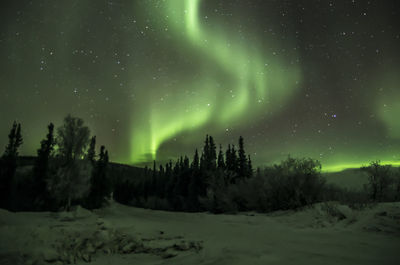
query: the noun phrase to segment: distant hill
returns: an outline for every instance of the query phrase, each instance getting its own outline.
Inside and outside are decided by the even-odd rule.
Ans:
[[[363,185],[367,183],[368,181],[368,177],[367,173],[358,168],[354,168],[356,169],[346,169],[342,171],[338,172],[330,172],[321,174],[326,178],[327,183],[330,183],[338,185],[340,187],[359,190],[363,188]]]
[[[118,178],[121,181],[134,179],[136,177],[143,176],[145,173],[145,169],[143,168],[131,166],[129,165],[110,162],[109,167],[109,172],[112,179]],[[22,157],[18,157],[18,159],[17,163],[19,168],[25,168],[30,168],[34,165],[36,157],[34,156],[20,156]]]
[[[352,168],[337,172],[329,172],[321,174],[326,178],[328,184],[329,183],[335,184],[341,187],[352,189],[357,189],[355,190],[363,189],[363,185],[367,183],[368,183],[368,174],[360,169],[361,168]],[[399,167],[393,167],[392,169],[393,173],[394,173],[399,170]]]

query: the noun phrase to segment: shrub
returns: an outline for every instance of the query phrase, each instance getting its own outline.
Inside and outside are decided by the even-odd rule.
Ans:
[[[266,169],[264,172],[264,194],[266,194],[266,201],[268,201],[268,210],[278,210],[293,209],[314,203],[322,200],[322,194],[325,182],[321,175],[321,166],[318,161],[311,159],[297,159],[289,157],[280,164]]]

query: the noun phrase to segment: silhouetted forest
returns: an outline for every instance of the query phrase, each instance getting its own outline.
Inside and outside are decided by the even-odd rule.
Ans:
[[[36,157],[20,157],[18,151],[23,142],[21,131],[21,124],[14,123],[10,131],[8,143],[0,160],[0,207],[15,211],[69,210],[72,205],[81,205],[90,209],[95,209],[103,206],[112,198],[123,204],[146,208],[177,211],[209,211],[215,213],[246,211],[267,212],[277,210],[295,209],[318,202],[333,200],[344,202],[353,207],[362,207],[370,202],[400,200],[400,170],[395,171],[391,166],[382,166],[378,160],[361,169],[368,173],[369,180],[362,191],[351,191],[327,184],[321,174],[321,165],[319,161],[309,158],[288,158],[279,164],[254,170],[250,156],[246,154],[244,137],[239,137],[237,145],[228,145],[226,150],[216,144],[212,136],[206,135],[203,148],[195,150],[191,159],[187,156],[181,156],[178,160],[159,165],[155,160],[152,168],[139,168],[109,162],[109,153],[103,145],[96,154],[96,137],[90,135],[90,131],[82,119],[68,115],[56,132],[53,123],[48,124],[48,133],[41,142]]]

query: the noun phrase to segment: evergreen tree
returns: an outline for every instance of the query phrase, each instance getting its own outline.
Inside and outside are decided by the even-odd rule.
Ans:
[[[234,145],[228,145],[228,148],[226,152],[226,169],[228,170],[228,174],[226,178],[226,181],[228,181],[232,183],[235,183],[238,176],[238,160],[235,147]]]
[[[176,168],[176,164],[174,168],[173,167],[172,161],[170,161],[170,162],[166,164],[166,177],[165,194],[168,201],[172,204],[174,193],[173,195],[176,180],[176,176],[175,172],[179,170]]]
[[[222,145],[220,145],[218,156],[218,157],[217,161],[218,160],[217,164],[218,168],[223,170],[224,168],[225,170],[225,165],[223,152],[222,149]]]
[[[164,176],[165,172],[164,168],[161,164],[159,167],[159,174],[160,176]]]
[[[236,148],[235,150],[235,145],[232,145],[231,152],[232,167],[232,171],[238,172],[239,165],[238,164],[238,158]]]
[[[144,172],[143,173],[145,178],[147,178],[149,175],[149,169],[147,165],[146,165],[144,169]]]
[[[253,170],[252,163],[250,155],[248,155],[248,160],[247,171],[248,171],[247,175],[248,173],[247,177],[249,177],[249,178],[253,176]]]
[[[16,158],[18,155],[18,149],[22,144],[23,142],[21,134],[21,125],[16,123],[15,120],[8,136],[9,140],[9,142],[3,155],[3,158]]]
[[[156,162],[157,161],[153,160],[153,166],[151,182],[150,189],[150,194],[151,196],[156,195],[157,183],[157,171]]]
[[[200,170],[203,174],[207,169],[206,160],[206,156],[204,152],[205,151],[203,151],[200,158]]]
[[[209,166],[208,170],[214,171],[216,168],[216,161],[217,157],[216,150],[216,146],[214,142],[214,140],[212,136],[209,136],[209,152],[208,156],[209,162],[208,161]]]
[[[232,152],[231,146],[232,145],[228,144],[228,148],[227,148],[225,157],[226,159],[226,169],[231,170],[232,170],[233,166],[232,165],[232,156],[231,152]]]
[[[189,158],[186,156],[185,155],[183,162],[183,168],[181,173],[182,177],[182,195],[185,197],[187,197],[188,193],[188,187],[190,183],[191,179],[191,175],[190,164]]]
[[[209,136],[207,135],[206,135],[206,138],[202,153],[200,167],[202,171],[206,171],[209,169],[210,165],[209,163],[210,163],[209,155],[210,153]]]
[[[199,168],[200,162],[198,152],[198,151],[196,148],[195,152],[191,166],[191,168],[194,172],[195,171],[199,170],[200,166]]]
[[[0,170],[0,207],[8,207],[8,201],[10,196],[11,184],[16,172],[17,165],[18,149],[23,143],[21,132],[21,125],[14,122],[8,136],[9,140],[8,144],[4,153],[1,159]]]
[[[48,208],[49,205],[45,205],[49,200],[49,196],[46,187],[46,181],[48,177],[49,171],[49,165],[54,149],[55,142],[54,133],[54,126],[51,122],[48,126],[48,133],[45,139],[41,141],[41,147],[37,151],[37,159],[36,157],[33,173],[34,176],[33,193],[35,208],[38,210]]]
[[[226,152],[226,167],[227,169],[236,173],[238,172],[238,160],[236,150],[234,145],[228,145],[228,148]]]
[[[86,156],[89,161],[94,165],[95,161],[95,152],[96,140],[96,136],[93,136],[90,141],[89,148],[87,154],[87,156]]]
[[[157,177],[156,176],[156,162],[157,161],[153,160],[153,178]]]
[[[172,177],[172,161],[171,161],[167,163],[166,164],[166,170],[165,174],[167,178],[168,179]]]
[[[173,170],[173,174],[174,176],[178,176],[179,175],[181,171],[181,167],[180,164],[181,166],[180,160],[177,160],[175,163]],[[182,157],[181,158],[182,160]]]
[[[95,164],[95,166],[91,180],[91,189],[88,198],[89,203],[88,207],[93,209],[101,207],[105,201],[105,199],[109,196],[111,192],[110,183],[107,175],[109,160],[108,152],[105,148],[105,146],[101,146],[100,150],[99,159]]]
[[[244,141],[242,136],[240,136],[239,139],[238,161],[238,175],[240,178],[244,178],[248,177],[248,164],[244,148]]]
[[[157,180],[156,195],[161,198],[164,198],[165,196],[164,190],[165,184],[165,170],[163,166],[161,164],[159,167],[158,177]]]
[[[185,155],[183,162],[183,171],[188,171],[190,168],[190,163],[189,158]]]
[[[198,151],[196,148],[195,152],[191,166],[191,170],[190,181],[188,188],[188,205],[189,210],[195,211],[199,209],[199,203],[198,199],[200,192],[201,184],[200,177],[201,179],[200,161],[198,153]]]

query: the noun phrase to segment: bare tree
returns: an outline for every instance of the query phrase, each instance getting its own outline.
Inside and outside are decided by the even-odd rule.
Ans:
[[[60,203],[65,205],[67,210],[69,210],[73,199],[78,199],[83,197],[88,194],[90,187],[90,180],[92,168],[92,164],[87,160],[83,160],[89,142],[90,132],[89,128],[85,126],[82,119],[68,115],[64,120],[63,125],[57,129],[57,161],[55,164],[56,167],[48,181],[48,189],[55,199]]]
[[[58,151],[59,155],[65,159],[67,163],[71,160],[81,159],[83,156],[89,143],[90,131],[88,127],[84,126],[84,123],[82,119],[69,115],[65,117],[63,125],[57,129],[58,136],[57,139]]]

